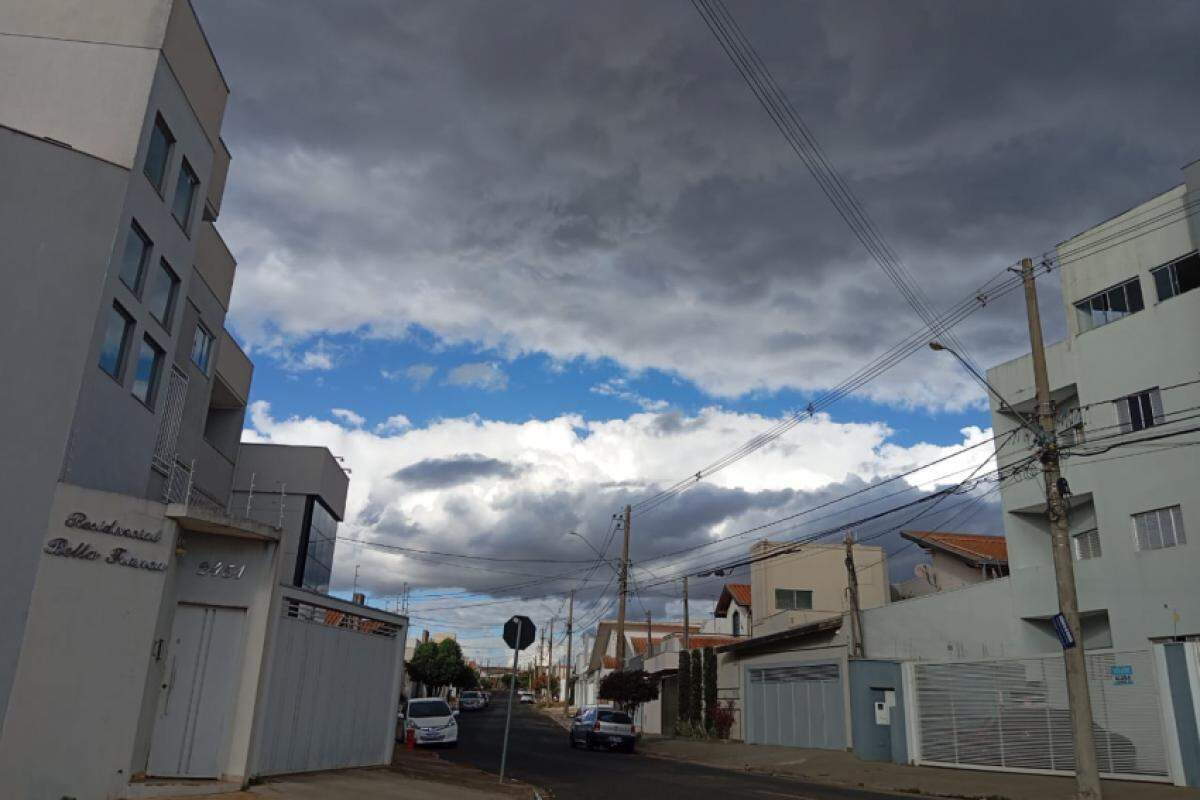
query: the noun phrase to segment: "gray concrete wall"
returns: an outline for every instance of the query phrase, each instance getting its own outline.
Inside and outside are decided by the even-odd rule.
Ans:
[[[908,753],[906,733],[906,711],[903,694],[902,670],[899,662],[855,659],[849,662],[852,730],[854,731],[853,750],[859,758],[870,761],[890,761],[901,764],[908,763]],[[895,705],[891,711],[890,723],[887,727],[887,746],[883,746],[876,734],[879,727],[876,722],[873,689],[891,690],[895,694]]]
[[[184,156],[200,178],[202,194],[213,156],[208,141],[164,60],[159,60],[148,102],[142,112],[142,126],[136,159],[113,241],[109,242],[105,256],[115,265],[125,245],[125,234],[134,218],[152,240],[151,264],[164,257],[181,280],[174,315],[166,327],[153,318],[138,296],[122,283],[116,270],[111,267],[93,319],[95,326],[74,426],[75,442],[66,476],[74,484],[137,496],[151,495],[159,484],[151,480],[151,462],[155,441],[165,406],[163,388],[166,369],[160,379],[158,397],[154,407],[149,409],[131,394],[136,348],[147,334],[165,351],[167,365],[174,361],[177,349],[190,350],[193,330],[184,325],[194,270],[195,241],[202,205],[198,198],[193,207],[190,235],[173,218],[168,202],[144,176],[141,168],[156,114],[161,113],[177,139],[164,182],[164,193],[169,199]],[[110,309],[116,300],[137,322],[126,368],[119,382],[96,366]],[[202,418],[186,420],[184,427],[204,425]],[[198,388],[189,387],[189,396]]]
[[[5,549],[6,576],[0,583],[0,720],[4,714],[23,636],[30,597],[40,561],[42,538],[67,445],[78,392],[88,364],[89,344],[128,173],[109,163],[0,127],[0,255],[6,287],[0,330],[5,343],[0,359],[0,431],[0,496],[11,526]]]
[[[240,492],[247,492],[253,475],[256,487],[277,491],[280,485],[286,485],[286,492],[316,495],[322,498],[339,520],[344,518],[349,478],[327,448],[316,446],[298,446],[252,443],[242,443],[235,479],[235,489]]]

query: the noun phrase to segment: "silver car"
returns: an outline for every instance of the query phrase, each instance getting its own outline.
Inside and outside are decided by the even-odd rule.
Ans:
[[[569,744],[573,748],[583,745],[589,749],[600,747],[611,750],[619,749],[630,753],[634,752],[636,740],[636,727],[627,713],[608,707],[585,707],[573,718],[569,734]]]

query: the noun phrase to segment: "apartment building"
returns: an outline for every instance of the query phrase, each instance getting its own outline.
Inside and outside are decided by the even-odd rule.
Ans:
[[[237,265],[217,230],[230,154],[219,134],[229,89],[188,0],[15,0],[0,7],[0,251],[7,287],[0,427],[3,501],[16,522],[7,546],[11,575],[0,587],[0,795],[27,798],[129,798],[165,790],[144,784],[145,777],[197,780],[212,792],[242,785],[255,775],[389,761],[407,620],[327,595],[338,523],[344,515],[348,476],[328,449],[240,444],[254,366],[224,327]]]

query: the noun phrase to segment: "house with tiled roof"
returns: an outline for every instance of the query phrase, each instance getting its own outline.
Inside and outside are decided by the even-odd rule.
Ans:
[[[707,621],[704,628],[704,633],[724,634],[739,636],[749,635],[752,625],[752,593],[750,584],[742,583],[727,583],[723,587],[714,609],[713,619]]]
[[[916,565],[914,577],[895,585],[897,598],[909,598],[958,588],[1007,576],[1009,571],[1006,539],[1001,536],[935,531],[901,531],[901,537],[915,543],[930,556],[930,562]]]
[[[595,704],[598,700],[599,681],[607,674],[622,667],[617,654],[617,620],[603,620],[598,624],[587,652],[586,661],[578,666],[575,678],[575,705]],[[627,666],[631,659],[643,660],[649,652],[661,645],[663,638],[672,634],[683,634],[684,624],[678,621],[653,622],[648,625],[631,617],[625,623],[625,657]],[[700,621],[687,626],[692,634],[699,634],[702,626]]]

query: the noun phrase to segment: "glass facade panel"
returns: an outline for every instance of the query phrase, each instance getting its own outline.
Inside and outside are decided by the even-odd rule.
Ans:
[[[309,510],[306,516],[307,526],[301,538],[302,551],[298,555],[295,584],[303,588],[324,593],[328,591],[332,568],[338,522],[331,512],[315,497],[310,496],[308,502]]]
[[[121,381],[128,343],[133,327],[133,319],[118,305],[114,304],[111,311],[100,353],[99,364],[102,369],[117,380]]]
[[[207,375],[209,367],[214,337],[202,324],[197,324],[191,352],[191,359],[198,368]]]
[[[119,274],[122,281],[135,295],[139,290],[143,271],[151,246],[151,242],[141,229],[136,222],[132,222],[126,240],[121,260]]]
[[[160,193],[166,173],[174,138],[160,116],[156,121],[152,131],[144,168],[145,175]]]
[[[160,372],[163,358],[163,350],[148,336],[143,339],[139,352],[136,371],[132,391],[135,396],[148,406],[152,406],[155,398],[157,379]]]
[[[169,327],[179,283],[179,279],[164,259],[160,260],[149,276],[146,293],[144,300],[147,307],[157,320],[165,327]]]
[[[181,226],[187,231],[190,220],[193,202],[199,180],[185,158],[181,166],[172,203],[172,213]]]

